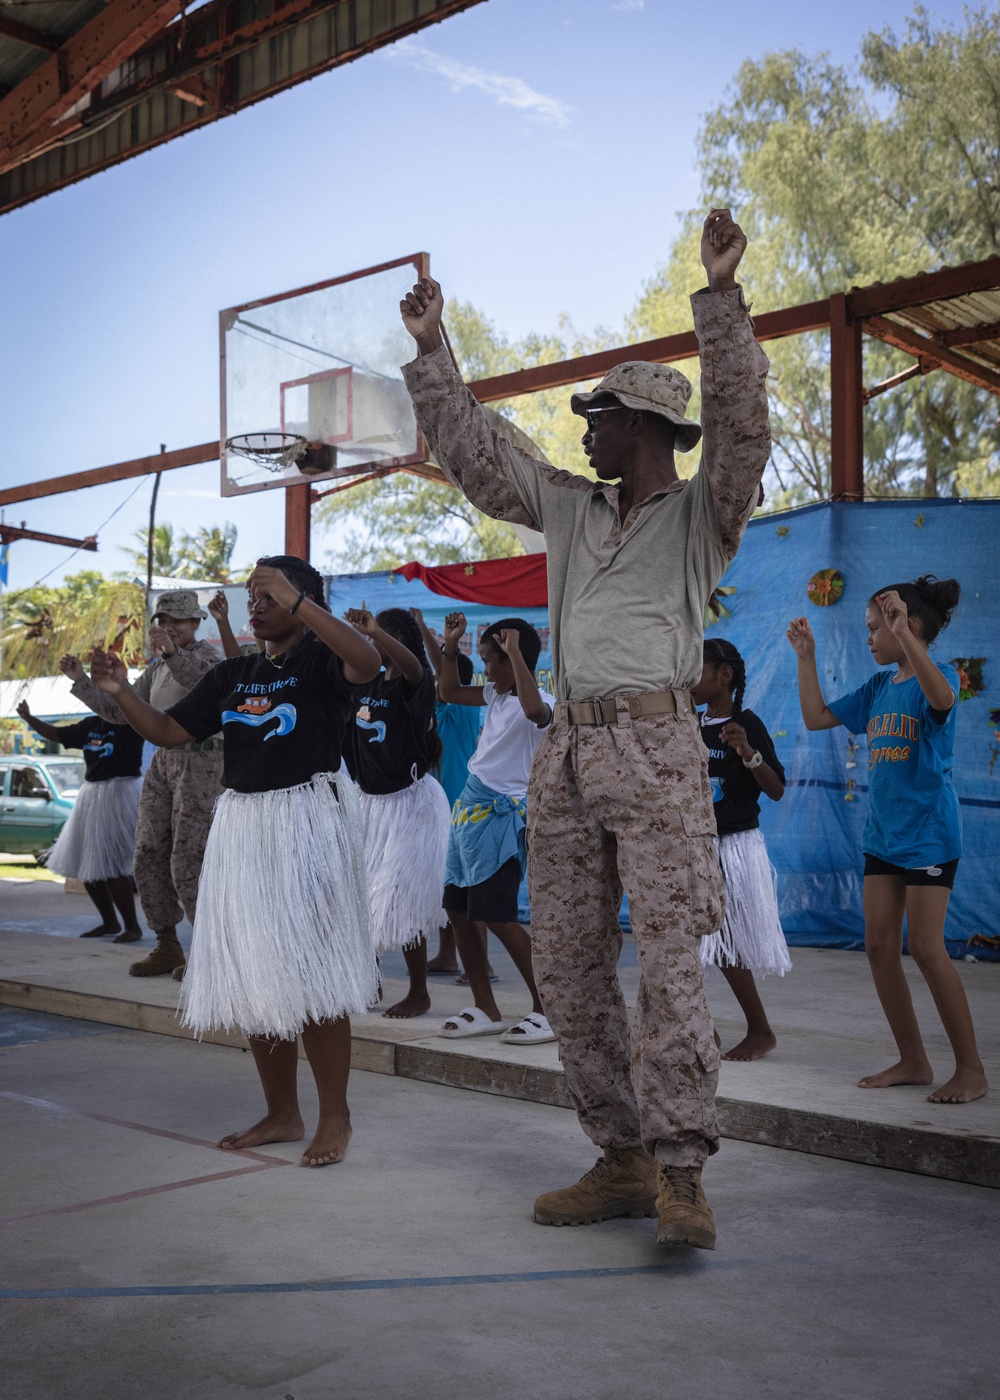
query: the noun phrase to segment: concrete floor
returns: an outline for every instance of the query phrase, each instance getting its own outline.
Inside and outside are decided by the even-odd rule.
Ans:
[[[259,1093],[250,1059],[229,1049],[0,1007],[0,1134],[7,1160],[0,1238],[4,1392],[21,1400],[297,1400],[539,1396],[549,1400],[758,1400],[998,1400],[994,1302],[1000,1282],[1000,1192],[729,1141],[705,1173],[721,1236],[717,1253],[668,1254],[652,1243],[653,1221],[624,1221],[578,1229],[543,1229],[529,1219],[534,1194],[569,1181],[595,1159],[570,1111],[363,1072],[351,1078],[355,1139],[345,1165],[320,1171],[300,1170],[291,1144],[234,1157],[211,1146],[218,1135],[259,1116]],[[302,1069],[306,1117],[314,1117],[311,1083]]]

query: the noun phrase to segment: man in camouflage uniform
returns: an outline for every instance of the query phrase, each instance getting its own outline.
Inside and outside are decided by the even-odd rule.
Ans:
[[[222,735],[201,742],[156,751],[145,776],[139,806],[134,873],[143,912],[156,937],[156,946],[148,957],[130,965],[132,976],[183,975],[185,958],[175,928],[184,914],[193,924],[202,859],[215,803],[222,790]],[[160,595],[150,634],[150,647],[158,653],[133,687],[141,698],[162,711],[179,701],[221,659],[212,644],[194,639],[204,613],[193,590],[170,590]],[[67,672],[75,681],[71,691],[93,711],[112,723],[126,723],[114,700],[94,687],[77,658],[65,658]]]
[[[491,517],[543,530],[546,539],[553,661],[559,705],[535,758],[529,794],[528,847],[534,969],[583,1128],[605,1154],[580,1182],[537,1199],[534,1218],[542,1224],[582,1224],[618,1216],[659,1215],[658,1241],[713,1248],[716,1228],[701,1186],[701,1164],[719,1147],[715,1099],[719,1059],[703,987],[698,940],[721,926],[725,896],[712,841],[715,825],[704,750],[690,693],[702,670],[703,612],[754,510],[771,446],[765,385],[768,366],[734,275],[747,241],[727,210],[713,210],[704,224],[701,251],[710,286],[690,299],[700,346],[704,438],[700,469],[690,481],[677,478],[673,451],[693,448],[703,430],[684,415],[692,386],[671,367],[641,362],[618,364],[592,393],[573,396],[572,409],[588,419],[583,444],[598,482],[541,464],[496,436],[441,345],[441,288],[425,278],[400,306],[417,344],[420,358],[403,368],[417,416],[437,461],[474,504]],[[632,1034],[617,974],[618,908],[624,886],[642,974]]]

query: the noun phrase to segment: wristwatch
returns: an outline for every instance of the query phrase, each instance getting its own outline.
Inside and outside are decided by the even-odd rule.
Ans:
[[[749,759],[744,759],[743,764],[747,769],[754,770],[763,764],[763,756],[759,751],[755,751]]]

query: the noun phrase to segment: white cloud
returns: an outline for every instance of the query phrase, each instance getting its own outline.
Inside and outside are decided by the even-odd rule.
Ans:
[[[498,104],[516,108],[560,128],[568,127],[573,108],[562,100],[536,91],[520,78],[486,71],[473,65],[451,59],[428,48],[411,39],[406,39],[380,52],[380,56],[387,61],[419,71],[428,72],[443,78],[455,92],[465,89],[473,89],[493,98]]]

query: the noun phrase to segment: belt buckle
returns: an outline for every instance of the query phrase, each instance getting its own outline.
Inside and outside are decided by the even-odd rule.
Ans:
[[[595,713],[600,714],[597,723],[603,726],[609,723],[604,707],[603,699],[597,697],[593,702]]]

